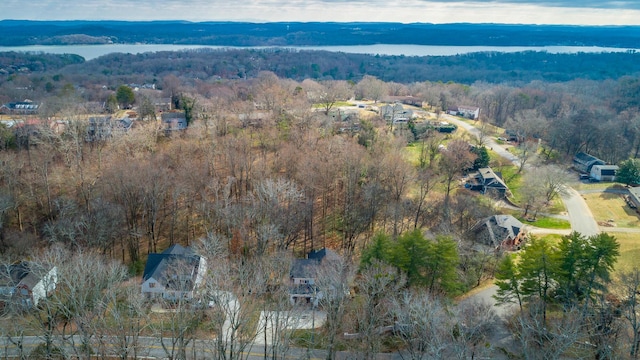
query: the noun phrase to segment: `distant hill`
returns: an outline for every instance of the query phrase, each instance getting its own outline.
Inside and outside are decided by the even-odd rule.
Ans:
[[[604,47],[637,48],[640,43],[640,26],[580,26],[483,24],[363,23],[308,23],[292,22],[264,23],[218,22],[155,21],[145,22],[111,21],[40,21],[2,20],[0,24],[0,46],[93,44],[116,43],[183,44],[235,46],[272,46],[400,44],[469,46],[474,45],[497,46],[597,46]]]

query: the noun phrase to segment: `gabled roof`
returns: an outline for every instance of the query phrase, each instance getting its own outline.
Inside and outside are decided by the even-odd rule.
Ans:
[[[472,230],[476,235],[476,239],[486,244],[490,244],[496,247],[501,246],[505,240],[512,240],[517,238],[524,226],[521,222],[511,215],[494,215],[480,221],[474,226]]]
[[[317,259],[295,259],[290,272],[290,276],[294,278],[315,278],[317,273],[317,269],[320,263]]]
[[[29,289],[33,289],[36,284],[41,281],[43,274],[39,274],[38,271],[34,271],[34,264],[26,261],[23,261],[18,263],[10,265],[8,269],[8,278],[2,280],[3,286],[8,286],[12,287],[23,286]]]
[[[494,172],[491,168],[487,167],[488,168],[480,168],[478,171],[478,175],[480,178],[482,185],[489,187],[508,189],[507,185],[503,180],[499,173]]]
[[[183,247],[179,244],[175,244],[159,254],[149,254],[143,274],[143,281],[153,278],[164,286],[170,288],[176,286],[175,279],[177,277],[183,278],[190,277],[191,285],[193,285],[197,271],[196,271],[200,261],[200,257],[194,253],[192,249]]]
[[[298,259],[294,260],[290,273],[291,277],[296,278],[314,278],[316,275],[319,267],[323,261],[334,261],[339,259],[340,257],[337,253],[329,249],[324,248],[319,250],[313,250],[307,254],[307,259]]]
[[[605,162],[596,157],[586,153],[582,152],[578,152],[575,156],[574,158],[574,162],[585,164],[593,162],[602,162],[603,165],[604,163]]]

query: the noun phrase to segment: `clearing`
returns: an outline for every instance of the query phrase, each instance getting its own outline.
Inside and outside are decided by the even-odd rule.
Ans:
[[[637,213],[626,204],[621,194],[606,193],[594,193],[582,195],[590,209],[595,219],[603,231],[608,227],[637,228],[640,227],[640,219]]]

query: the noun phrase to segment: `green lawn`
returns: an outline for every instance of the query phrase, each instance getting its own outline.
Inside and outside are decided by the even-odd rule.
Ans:
[[[640,257],[640,233],[610,233],[615,237],[620,245],[620,255],[618,259],[618,263],[616,264],[615,271],[630,270],[634,267],[639,266],[638,260]]]
[[[536,227],[548,229],[570,229],[571,227],[569,220],[555,218],[551,217],[537,217],[535,221],[531,222],[521,217],[518,217],[519,220],[525,224],[528,224]]]
[[[627,205],[623,198],[623,196],[619,194],[603,193],[595,193],[593,194],[586,194],[582,195],[589,207],[594,217],[598,223],[607,223],[611,220],[613,220],[613,224],[617,227],[632,228],[636,228],[640,227],[640,219],[637,213]]]

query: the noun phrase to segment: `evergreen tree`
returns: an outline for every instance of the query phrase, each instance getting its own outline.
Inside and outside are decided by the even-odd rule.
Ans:
[[[542,306],[543,321],[546,321],[547,304],[552,300],[552,291],[554,290],[555,280],[558,273],[558,257],[550,242],[545,239],[532,238],[529,243],[522,252],[519,267],[520,276],[522,280],[521,285],[521,292],[523,300],[536,300],[540,302]]]
[[[499,304],[501,304],[517,302],[522,311],[522,299],[520,289],[520,279],[521,281],[519,270],[514,261],[515,254],[507,254],[498,265],[495,284],[498,288],[496,295],[493,296]]]
[[[116,93],[116,98],[118,103],[122,109],[129,108],[135,101],[135,95],[132,89],[126,85],[122,85],[117,88]]]
[[[490,157],[488,152],[485,146],[476,146],[471,149],[471,152],[477,156],[473,163],[472,171],[473,170],[477,170],[481,168],[484,168],[488,166],[490,161]]]
[[[640,161],[637,159],[628,159],[623,161],[619,163],[619,168],[616,173],[616,180],[621,183],[628,185],[640,183]]]
[[[457,271],[457,267],[459,263],[459,256],[456,242],[452,238],[444,236],[438,236],[432,244],[427,261],[428,270],[427,279],[427,286],[430,292],[443,292],[449,294],[453,294],[459,290]]]
[[[362,252],[360,264],[360,268],[363,269],[369,266],[376,260],[387,263],[389,262],[390,242],[389,236],[383,233],[379,233],[374,236],[370,245],[366,248]]]

